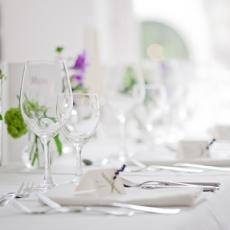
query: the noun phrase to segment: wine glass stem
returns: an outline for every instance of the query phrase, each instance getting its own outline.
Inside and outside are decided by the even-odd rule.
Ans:
[[[80,143],[78,143],[74,145],[74,148],[76,156],[76,167],[75,176],[79,178],[81,177],[83,173],[82,166],[82,156],[81,158],[82,152],[82,146],[84,146]]]
[[[50,153],[48,149],[48,142],[47,137],[43,137],[45,138],[41,138],[41,140],[43,147],[45,158],[45,165],[44,182],[44,186],[46,186],[48,188],[53,186],[54,185],[50,172],[51,158]]]

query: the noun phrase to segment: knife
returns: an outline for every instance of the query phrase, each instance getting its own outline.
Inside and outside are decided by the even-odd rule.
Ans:
[[[189,163],[176,163],[175,166],[176,166],[192,169],[197,169],[210,170],[219,171],[230,172],[230,168],[225,167],[221,167],[208,165],[195,164]]]
[[[182,209],[174,208],[165,208],[153,207],[137,205],[129,204],[125,203],[121,203],[115,202],[104,206],[113,207],[126,208],[128,209],[146,212],[150,213],[161,214],[176,214],[180,212],[181,210]],[[67,208],[62,206],[56,202],[52,200],[43,194],[39,193],[36,194],[41,201],[49,207],[56,210],[66,212],[70,209]],[[80,209],[84,206],[81,206]],[[87,207],[86,205],[85,207]]]
[[[116,207],[125,208],[140,211],[152,213],[159,214],[178,214],[181,210],[182,209],[176,208],[165,208],[155,207],[147,206],[137,205],[124,203],[120,203],[114,202],[116,203],[112,203],[111,206]]]

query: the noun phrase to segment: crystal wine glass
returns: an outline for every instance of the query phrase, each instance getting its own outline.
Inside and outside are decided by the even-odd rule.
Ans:
[[[119,162],[125,162],[130,157],[128,152],[127,145],[127,138],[126,129],[128,116],[131,111],[144,100],[145,89],[144,88],[144,80],[140,69],[136,64],[131,66],[115,66],[110,68],[104,85],[105,89],[105,93],[108,104],[112,111],[115,115],[118,120],[120,124],[121,135],[122,141],[122,148],[118,155],[119,155]]]
[[[164,85],[155,83],[151,83],[153,84],[146,84],[145,87],[145,98],[142,104],[138,107],[136,109],[135,113],[138,120],[143,128],[144,134],[143,132],[142,136],[144,139],[144,141],[147,141],[147,144],[163,144],[165,140],[166,135],[165,122],[165,118],[168,111],[168,107],[166,91]]]
[[[63,127],[62,132],[68,141],[73,144],[74,152],[76,155],[76,167],[75,176],[72,181],[74,182],[78,182],[80,178],[83,173],[82,168],[82,161],[81,157],[82,153],[82,148],[86,143],[95,133],[99,119],[99,113],[100,115],[98,97],[96,94],[86,93],[73,93],[73,107],[70,119],[68,120],[67,124]]]
[[[71,114],[73,103],[72,92],[67,69],[64,62],[40,61],[27,61],[25,64],[21,86],[20,99],[20,106],[23,118],[29,129],[35,133],[40,138],[43,148],[45,156],[45,167],[44,180],[38,189],[45,191],[51,188],[55,185],[50,172],[50,164],[51,158],[48,146],[50,139],[57,135],[61,128],[64,126]]]

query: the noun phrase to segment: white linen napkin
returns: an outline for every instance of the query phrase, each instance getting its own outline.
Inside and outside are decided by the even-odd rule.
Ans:
[[[47,193],[48,197],[62,205],[72,206],[79,205],[85,206],[86,205],[108,205],[114,202],[119,202],[135,204],[149,206],[191,206],[197,203],[201,199],[202,190],[198,188],[190,188],[192,187],[184,188],[168,188],[160,189],[146,190],[138,188],[125,188],[126,194],[121,194],[113,193],[105,196],[101,196],[96,193],[92,190],[84,190],[75,192],[75,185],[72,184],[56,186],[55,188]]]

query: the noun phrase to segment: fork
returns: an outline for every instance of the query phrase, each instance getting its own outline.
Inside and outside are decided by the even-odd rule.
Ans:
[[[0,198],[0,205],[5,206],[13,199],[18,198],[24,198],[29,196],[31,191],[33,187],[33,183],[29,182],[25,183],[27,182],[22,182],[19,186],[16,192],[11,192],[7,193]]]
[[[132,216],[136,213],[134,211],[126,210],[110,210],[103,208],[102,210],[101,208],[86,206],[88,207],[78,207],[72,208],[62,207],[62,206],[58,208],[52,208],[48,206],[49,207],[48,209],[40,210],[33,210],[24,204],[16,200],[14,200],[14,207],[26,214],[30,214],[37,215],[53,213],[81,213],[98,214],[106,215],[123,216]]]
[[[207,183],[205,181],[203,185],[202,182],[198,183],[194,182],[178,182],[160,181],[146,181],[139,183],[134,183],[130,181],[122,179],[124,180],[124,187],[130,188],[131,187],[139,187],[144,189],[148,189],[167,188],[177,188],[181,186],[184,187],[197,187],[202,188],[204,192],[213,192],[217,190],[218,190],[220,185],[216,183]]]
[[[168,208],[162,207],[164,208],[149,206],[136,205],[134,204],[124,203],[114,202],[116,203],[111,203],[105,206],[109,207],[113,207],[129,209],[133,211],[138,211],[150,213],[159,214],[168,214],[168,215],[180,213],[179,212],[182,210],[178,208]],[[48,197],[43,194],[39,193],[37,193],[37,195],[40,201],[49,207],[55,210],[69,209],[66,207],[61,206],[59,203],[58,203],[52,200]],[[99,208],[95,206],[93,207],[85,206],[81,208],[85,208],[89,210],[89,211],[93,209],[94,210]],[[118,211],[116,210],[115,210],[116,212]]]

